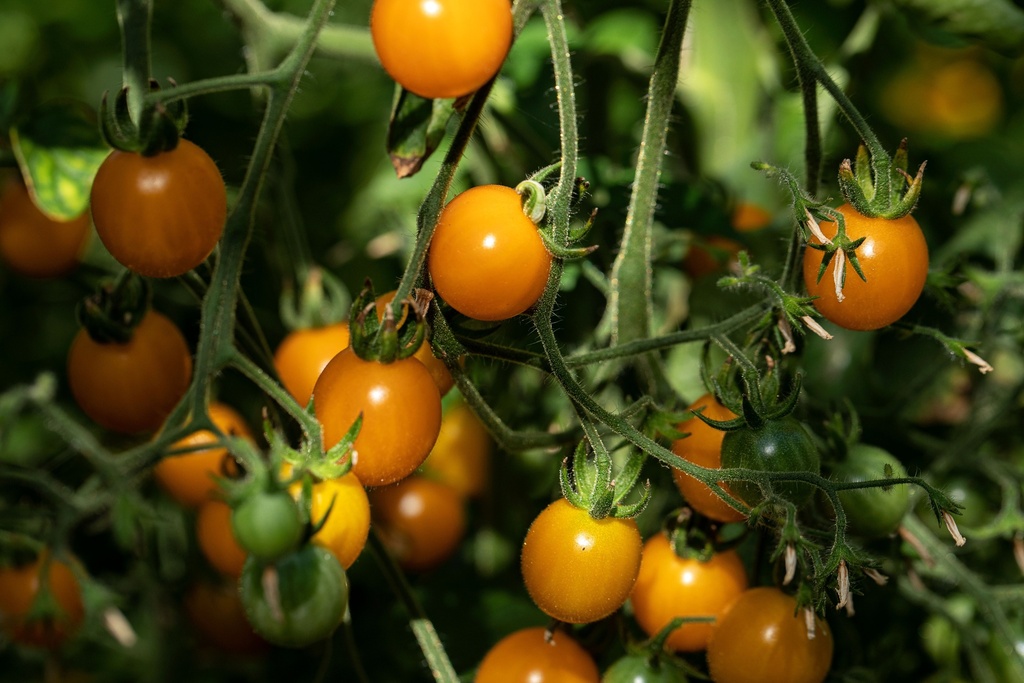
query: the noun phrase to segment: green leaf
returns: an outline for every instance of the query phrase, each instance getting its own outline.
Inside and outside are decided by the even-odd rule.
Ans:
[[[426,99],[402,89],[393,110],[388,132],[387,150],[398,177],[403,178],[416,174],[440,143],[443,137],[449,120],[454,113],[454,99]]]
[[[92,182],[98,168],[109,152],[101,137],[92,111],[83,105],[75,103],[61,103],[41,106],[31,113],[22,124],[11,129],[11,140],[22,174],[30,188],[36,203],[43,212],[57,220],[70,220],[80,215],[87,209]]]
[[[920,19],[943,30],[961,37],[978,40],[995,49],[1019,54],[1024,46],[1024,11],[1009,0],[944,0],[940,2],[933,0],[894,0],[893,4],[913,15],[914,19]]]

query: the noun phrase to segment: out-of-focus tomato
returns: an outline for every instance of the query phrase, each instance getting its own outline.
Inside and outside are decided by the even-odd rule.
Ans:
[[[199,546],[202,553],[213,567],[226,577],[235,578],[240,576],[247,557],[245,550],[240,546],[233,533],[231,523],[232,510],[226,503],[218,500],[208,500],[199,507],[196,520],[196,533]]]
[[[409,571],[424,571],[434,568],[451,556],[458,547],[464,534],[466,522],[462,498],[455,490],[444,484],[414,475],[392,486],[374,490],[371,495],[373,517],[385,542],[400,565]]]
[[[5,186],[0,199],[0,258],[12,269],[26,276],[40,278],[54,277],[67,273],[76,266],[87,242],[90,232],[90,220],[87,212],[76,218],[68,221],[57,221],[44,214],[33,202],[25,185],[18,181],[9,181]]]
[[[233,583],[215,583],[207,581],[199,581],[191,586],[184,597],[185,612],[197,633],[197,640],[203,645],[209,644],[227,653],[245,655],[255,654],[269,650],[269,644],[254,632],[246,617],[239,595],[237,586]]]
[[[443,415],[439,435],[433,449],[423,464],[425,473],[452,487],[462,495],[469,497],[481,495],[487,486],[490,466],[491,438],[485,427],[469,407],[461,400],[450,407]]]
[[[284,386],[300,405],[307,406],[317,379],[332,358],[348,346],[350,337],[348,323],[342,322],[321,327],[297,329],[288,334],[277,348],[274,355],[274,366]]]
[[[33,561],[21,566],[0,567],[0,627],[13,641],[38,647],[57,648],[76,632],[84,619],[84,608],[79,584],[70,566],[44,551]],[[38,619],[30,618],[30,612],[41,590],[44,580],[57,610],[56,614]]]

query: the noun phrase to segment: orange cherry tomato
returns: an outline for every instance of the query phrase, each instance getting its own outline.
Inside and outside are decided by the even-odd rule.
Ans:
[[[97,343],[83,327],[72,341],[68,358],[68,381],[74,398],[85,414],[104,428],[121,433],[135,433],[153,431],[159,428],[186,391],[191,380],[192,360],[188,346],[181,332],[168,318],[156,311],[149,310],[134,330],[131,339],[125,343]]]
[[[434,568],[450,557],[458,547],[464,534],[466,522],[462,498],[455,490],[441,483],[418,476],[411,476],[392,486],[374,490],[371,494],[373,517],[385,542],[400,565],[407,570],[421,572]]]
[[[77,631],[84,618],[84,608],[79,584],[68,564],[52,556],[47,560],[48,553],[44,551],[33,561],[18,567],[0,567],[0,627],[12,640],[27,645],[50,648],[57,648]],[[57,609],[56,614],[35,619],[30,613],[39,593],[44,580]]]
[[[649,636],[654,636],[676,617],[710,616],[718,618],[747,587],[747,576],[743,565],[735,551],[716,553],[706,562],[693,558],[684,558],[677,556],[667,536],[659,532],[645,543],[641,567],[630,598],[637,622]],[[669,635],[665,646],[670,650],[692,652],[705,649],[714,627],[712,623],[686,623]]]
[[[454,380],[447,367],[443,361],[435,356],[428,340],[424,340],[422,344],[412,356],[417,359],[424,365],[437,385],[442,397],[454,386]],[[376,298],[377,313],[379,317],[383,307],[390,305],[394,298],[396,290],[380,295]],[[409,314],[404,305],[402,315],[396,323],[396,327],[401,326]]]
[[[425,473],[450,486],[463,496],[472,497],[481,495],[487,487],[490,467],[491,438],[483,424],[466,404],[460,400],[443,413],[439,435],[434,447],[423,464]]]
[[[28,277],[45,278],[60,276],[74,269],[84,249],[90,234],[90,220],[87,212],[69,221],[54,220],[42,212],[33,202],[25,185],[18,181],[11,181],[5,185],[0,201],[0,258],[13,270]]]
[[[232,510],[226,503],[218,500],[208,500],[199,507],[196,520],[196,535],[201,552],[211,565],[223,575],[230,578],[240,578],[248,554],[239,544],[234,535],[231,522]]]
[[[185,612],[196,631],[197,641],[203,645],[209,644],[220,650],[231,654],[248,655],[261,653],[269,649],[269,644],[254,632],[246,617],[237,586],[233,583],[215,583],[207,581],[200,581],[191,586],[184,597]]]
[[[342,322],[321,327],[297,329],[288,334],[277,348],[274,355],[274,366],[286,390],[303,406],[307,406],[317,379],[333,357],[348,346],[350,338],[348,322]]]
[[[677,427],[690,435],[672,443],[672,452],[687,461],[708,468],[721,468],[721,450],[725,432],[717,430],[695,417]],[[672,472],[675,483],[686,501],[693,509],[711,519],[722,522],[738,522],[746,519],[745,515],[734,509],[713,493],[710,488],[681,470],[673,468]],[[703,414],[712,419],[724,421],[738,417],[717,401],[713,394],[708,393],[694,401],[686,410],[693,411],[704,406]]]
[[[319,523],[330,510],[324,526],[313,536],[312,541],[330,550],[343,568],[348,569],[360,555],[367,541],[371,520],[369,500],[366,491],[356,475],[351,471],[342,477],[313,483],[312,492],[311,519],[314,523]]]
[[[401,0],[375,0],[371,13],[370,28],[375,49],[383,67],[393,79],[406,89],[425,98],[455,98],[472,93],[494,76],[500,68],[511,45],[513,29],[510,3],[506,0],[433,0],[412,3]]]
[[[725,271],[731,263],[735,262],[736,256],[744,247],[735,240],[719,235],[708,235],[710,236],[695,238],[691,243],[690,248],[683,260],[683,269],[694,280]]]
[[[477,672],[475,683],[598,683],[600,679],[599,671],[592,657],[574,640],[567,634],[560,631],[552,632],[550,640],[546,639],[546,630],[542,627],[534,627],[520,630],[508,635],[493,646],[485,656]]]
[[[115,150],[104,160],[96,174],[91,193],[92,216],[100,239],[114,258],[129,269],[144,276],[159,278],[173,277],[189,271],[204,261],[220,239],[226,221],[227,209],[225,185],[217,166],[204,150],[187,140],[180,139],[175,149],[150,156]]]
[[[815,616],[813,639],[809,633],[804,615],[797,612],[796,599],[773,587],[762,587],[748,590],[739,596],[716,624],[706,651],[711,678],[717,683],[822,683],[828,674],[833,654],[833,640],[827,622]]]
[[[630,594],[640,568],[642,541],[635,520],[608,518],[596,520],[586,511],[576,507],[564,499],[557,499],[540,513],[529,528],[522,548],[521,565],[525,585],[531,597],[540,609],[553,618],[570,623],[587,623],[606,617],[621,607]]]
[[[442,211],[428,252],[428,268],[436,291],[452,307],[468,317],[485,321],[501,321],[523,313],[535,304],[544,292],[552,260],[533,222],[523,213],[520,195],[512,188],[496,185],[473,187],[458,195]]]
[[[225,457],[231,467],[235,460],[222,446],[211,446],[187,454],[165,456],[155,467],[153,471],[157,482],[174,498],[184,506],[196,507],[212,497],[218,489],[214,476],[225,476]],[[209,416],[214,423],[226,436],[242,436],[252,441],[253,436],[243,418],[232,408],[224,404],[214,402],[209,405]],[[170,449],[190,448],[216,444],[219,439],[212,431],[200,430],[174,443]]]
[[[441,418],[440,396],[436,385],[424,366],[413,357],[388,363],[362,360],[350,348],[346,348],[334,358],[320,376],[313,390],[315,414],[323,426],[324,447],[329,448],[338,443],[351,427],[359,415],[364,417],[352,451],[353,470],[366,486],[381,486],[396,482],[412,473],[424,460],[437,439]]]
[[[911,309],[921,294],[927,277],[929,258],[927,244],[917,221],[910,215],[894,220],[866,217],[847,203],[837,209],[844,217],[847,236],[852,240],[866,238],[855,251],[867,281],[862,280],[848,263],[842,301],[837,299],[833,278],[836,261],[834,257],[819,282],[817,278],[824,252],[806,247],[803,258],[803,275],[808,294],[815,297],[812,304],[826,319],[846,329],[863,331],[878,329],[897,321]],[[821,232],[830,239],[836,235],[837,225],[831,222],[820,222]]]
[[[751,202],[739,202],[736,206],[731,217],[732,228],[740,232],[751,232],[759,230],[769,226],[772,220],[772,214],[760,206]]]

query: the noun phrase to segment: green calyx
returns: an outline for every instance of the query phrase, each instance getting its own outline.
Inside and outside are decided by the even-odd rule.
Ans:
[[[807,211],[806,219],[802,226],[805,230],[806,246],[823,252],[822,262],[816,275],[816,281],[820,282],[830,264],[837,255],[841,254],[839,258],[848,261],[862,281],[867,281],[860,264],[856,251],[866,239],[866,236],[851,241],[846,234],[845,218],[840,211],[826,207],[819,207],[813,211]],[[814,214],[830,222],[834,222],[837,226],[837,235],[830,240],[822,234]],[[838,266],[834,271],[839,279],[837,291],[841,291],[845,284],[847,268]],[[807,233],[813,234],[820,242],[811,242]]]
[[[351,347],[359,358],[386,363],[408,358],[415,354],[427,337],[426,314],[433,295],[429,290],[416,289],[414,297],[401,302],[402,310],[407,311],[399,320],[395,320],[394,305],[378,306],[371,282],[367,280],[365,286],[352,305],[350,316]]]
[[[774,375],[760,377],[754,369],[743,370],[739,376],[741,387],[739,406],[731,405],[733,401],[726,398],[717,381],[713,381],[716,395],[722,396],[724,405],[740,416],[731,420],[722,421],[709,418],[703,415],[703,411],[695,411],[694,415],[702,421],[715,429],[728,432],[743,429],[759,429],[769,422],[783,419],[793,411],[799,396],[802,379],[798,373],[793,379],[792,386],[786,394],[780,396],[777,390],[778,382]],[[770,391],[774,398],[766,401],[765,395]]]
[[[914,178],[907,173],[908,163],[907,140],[903,139],[892,159],[885,155],[876,155],[873,159],[863,145],[859,147],[855,163],[847,159],[841,163],[839,173],[839,186],[844,199],[865,216],[894,220],[908,215],[915,207],[920,195],[926,162],[922,162]]]
[[[144,107],[136,122],[131,115],[128,102],[128,88],[124,87],[118,92],[112,110],[108,103],[108,95],[104,92],[99,111],[100,128],[103,138],[111,147],[126,152],[140,153],[144,156],[152,156],[175,149],[188,120],[187,106],[184,99],[174,100],[166,104],[160,102]],[[152,78],[149,83],[150,92],[160,91],[160,84]],[[173,80],[168,79],[171,86],[177,86]]]
[[[641,452],[632,453],[617,475],[613,477],[613,465],[610,455],[602,444],[596,447],[593,457],[588,456],[587,440],[583,440],[576,448],[573,457],[564,459],[560,471],[560,483],[563,496],[575,507],[586,510],[594,519],[615,518],[632,518],[641,513],[650,500],[650,482],[644,482],[644,490],[639,501],[632,503],[623,503],[638,481],[646,455]]]
[[[281,320],[289,330],[293,330],[322,327],[338,323],[344,320],[351,304],[351,296],[340,280],[327,270],[315,266],[307,269],[298,298],[294,294],[294,290],[290,284],[286,286],[282,294],[279,307]]]
[[[147,280],[126,269],[116,280],[103,282],[96,291],[81,301],[77,308],[76,313],[80,325],[86,329],[93,340],[100,344],[113,343],[125,344],[130,340],[135,329],[150,308],[151,291]]]

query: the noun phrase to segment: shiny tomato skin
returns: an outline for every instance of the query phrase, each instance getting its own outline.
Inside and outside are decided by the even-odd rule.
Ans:
[[[352,452],[353,470],[365,486],[381,486],[396,482],[412,473],[424,461],[437,438],[441,420],[441,401],[437,387],[426,368],[414,357],[385,364],[361,359],[349,348],[339,353],[327,366],[318,380],[313,392],[315,413],[323,427],[324,446],[328,449],[341,440],[362,412],[363,422]]]
[[[768,472],[808,472],[814,474],[820,474],[820,458],[817,448],[803,424],[791,416],[768,420],[757,429],[747,427],[727,432],[722,444],[722,465],[726,468],[743,468]],[[812,485],[801,482],[774,483],[774,491],[787,500],[799,504],[807,500],[815,489]],[[763,499],[761,488],[754,482],[737,482],[732,483],[730,487],[748,505],[758,505]]]
[[[444,412],[438,437],[433,449],[423,464],[424,471],[430,476],[452,487],[462,496],[475,497],[483,494],[488,485],[492,444],[491,437],[483,424],[469,406],[460,400]]]
[[[654,636],[676,617],[710,616],[719,618],[732,603],[747,587],[747,578],[744,566],[735,551],[726,551],[714,554],[707,562],[694,558],[684,558],[677,556],[667,536],[659,532],[645,543],[641,567],[630,598],[637,622],[649,636]],[[693,652],[705,649],[714,627],[712,623],[687,623],[672,632],[666,641],[666,648],[675,651]]]
[[[311,521],[318,524],[330,509],[330,514],[322,527],[311,540],[331,551],[343,568],[348,569],[360,555],[367,541],[371,520],[370,504],[366,491],[356,475],[352,471],[341,477],[314,483],[312,489]]]
[[[235,538],[231,523],[232,511],[227,504],[219,500],[208,500],[199,507],[196,519],[196,538],[201,552],[213,568],[226,577],[235,578],[240,576],[248,555]]]
[[[166,278],[184,274],[204,261],[220,239],[226,221],[227,209],[225,184],[216,164],[199,146],[181,138],[174,149],[151,156],[115,150],[103,161],[95,177],[91,193],[92,216],[100,239],[114,258],[132,271],[148,277]]]
[[[428,268],[435,288],[442,299],[462,314],[481,321],[501,321],[523,313],[536,304],[545,289],[552,259],[537,231],[537,226],[523,213],[519,194],[512,188],[496,185],[473,187],[455,197],[442,211],[428,252]]]
[[[219,583],[203,580],[192,585],[185,594],[183,601],[184,610],[195,632],[196,640],[203,645],[210,645],[228,654],[249,655],[262,653],[269,649],[269,643],[254,632],[246,617],[235,583]]]
[[[748,590],[738,598],[716,625],[707,649],[707,658],[712,679],[717,683],[822,683],[828,674],[833,654],[833,639],[827,623],[815,615],[815,637],[809,640],[804,616],[796,612],[797,604],[794,598],[773,587],[761,587]]]
[[[666,660],[658,660],[658,664],[652,664],[648,655],[640,654],[627,654],[614,662],[604,673],[601,679],[601,683],[687,683],[688,679],[683,670]]]
[[[47,554],[45,550],[34,560],[21,566],[0,567],[0,627],[13,641],[26,645],[48,648],[57,648],[76,632],[84,618],[84,608],[79,584],[70,566],[64,562],[51,556],[45,578],[51,595],[60,611],[52,618],[29,620],[29,615],[44,580],[43,567]]]
[[[168,318],[151,309],[145,315],[133,332],[131,339],[125,343],[99,343],[93,340],[84,328],[80,329],[69,348],[67,373],[71,391],[79,407],[94,421],[108,430],[130,434],[156,431],[187,391],[192,372],[192,358],[187,344],[181,332]]]
[[[694,464],[710,468],[721,468],[722,444],[726,432],[713,428],[695,417],[677,426],[680,430],[690,435],[671,444],[673,453]],[[713,493],[709,487],[680,470],[673,468],[672,474],[677,487],[691,508],[711,519],[722,522],[742,522],[746,517]],[[737,417],[734,413],[717,401],[713,394],[708,393],[695,400],[686,410],[693,411],[703,407],[703,415],[714,420],[727,421]]]
[[[809,247],[804,249],[803,264],[804,281],[809,295],[817,297],[812,304],[828,321],[847,329],[861,331],[880,329],[897,321],[913,307],[923,290],[927,276],[929,262],[928,247],[918,222],[910,215],[894,220],[866,217],[847,203],[837,209],[844,217],[847,236],[853,241],[864,236],[865,240],[855,251],[867,281],[862,280],[848,263],[842,302],[837,299],[833,280],[836,258],[832,261],[819,282],[817,276],[824,252]],[[836,235],[837,225],[831,222],[820,222],[822,233],[830,239]],[[818,240],[812,237],[812,243],[817,244]]]
[[[371,36],[380,62],[391,77],[404,88],[424,98],[455,98],[474,92],[498,72],[511,45],[513,28],[510,2],[504,0],[374,0],[370,19]]]
[[[474,683],[599,683],[599,671],[590,654],[567,634],[561,631],[553,632],[550,642],[545,640],[545,628],[533,627],[517,631],[503,638],[490,649],[480,664]]]
[[[214,476],[225,476],[225,464],[232,466],[235,460],[224,447],[212,445],[217,443],[218,437],[210,430],[200,430],[172,444],[171,449],[211,445],[209,447],[186,454],[165,456],[153,469],[154,476],[161,487],[183,506],[196,507],[212,497],[219,490]],[[208,408],[210,419],[227,436],[242,436],[252,441],[253,436],[243,417],[227,404],[212,402]]]
[[[570,623],[588,623],[606,617],[621,607],[631,592],[641,564],[642,541],[635,520],[613,518],[593,519],[587,511],[577,508],[564,499],[558,499],[542,511],[531,524],[523,544],[521,559],[522,574],[529,594],[540,609],[553,618]]]
[[[301,406],[307,406],[317,379],[327,365],[339,352],[348,347],[350,338],[348,322],[341,322],[321,327],[305,328],[294,330],[285,337],[274,352],[274,365],[284,387],[296,400]]]
[[[54,220],[42,212],[33,202],[25,185],[18,181],[11,181],[6,184],[0,197],[0,259],[13,270],[28,277],[39,278],[48,278],[60,276],[74,269],[87,243],[90,233],[90,222],[88,212],[68,221]]]
[[[450,557],[457,549],[464,535],[466,523],[463,501],[457,491],[442,483],[414,475],[388,487],[376,489],[371,493],[373,517],[384,541],[400,565],[408,571],[423,572],[438,566]]]

